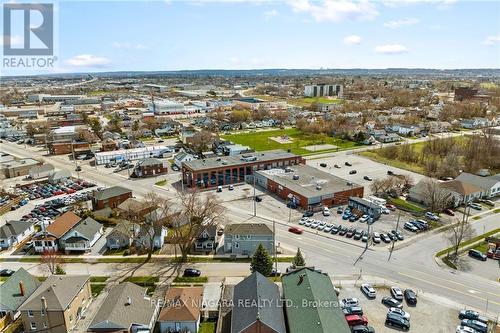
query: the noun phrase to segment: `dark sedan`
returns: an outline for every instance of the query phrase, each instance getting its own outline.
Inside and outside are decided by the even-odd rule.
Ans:
[[[197,269],[192,268],[188,268],[184,270],[184,272],[183,276],[186,277],[199,277],[201,275],[201,271]]]
[[[404,297],[408,305],[413,305],[414,307],[417,303],[417,297],[416,293],[412,290],[410,289],[406,289],[404,292]]]
[[[382,303],[388,307],[393,307],[402,309],[401,308],[403,307],[401,303],[395,299],[391,297],[383,297],[381,301]]]

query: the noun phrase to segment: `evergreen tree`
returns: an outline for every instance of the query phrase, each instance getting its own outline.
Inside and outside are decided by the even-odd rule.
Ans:
[[[300,266],[304,266],[306,265],[305,260],[301,252],[300,248],[298,248],[297,252],[292,262],[293,266],[297,267]]]
[[[251,263],[251,269],[252,273],[254,272],[258,272],[265,276],[270,276],[272,271],[273,262],[271,257],[266,249],[260,244],[259,244],[252,258]]]

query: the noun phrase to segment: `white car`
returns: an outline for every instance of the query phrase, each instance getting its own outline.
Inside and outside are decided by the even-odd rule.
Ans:
[[[398,287],[391,287],[390,292],[391,290],[391,294],[393,297],[394,298],[399,301],[402,301],[404,297],[403,294],[402,290]]]
[[[440,218],[438,216],[431,212],[426,212],[425,215],[425,217],[435,221],[438,221]]]
[[[458,327],[457,325],[456,333],[477,333],[477,331],[472,328],[467,326],[463,326],[459,325]]]
[[[391,307],[390,309],[389,307],[388,313],[393,313],[397,314],[402,317],[407,318],[405,319],[410,320],[410,314],[401,309],[395,307]]]
[[[324,207],[323,211],[323,215],[326,216],[330,216],[331,213],[328,207]]]
[[[332,226],[330,225],[326,225],[324,229],[322,230],[327,233],[331,232]]]
[[[340,303],[341,307],[344,308],[359,306],[359,300],[356,298],[345,298],[347,299],[342,299],[342,301]]]
[[[362,216],[359,220],[359,222],[366,222],[368,220],[369,216],[365,214],[365,215]]]
[[[384,214],[390,214],[390,210],[385,207],[381,207],[381,212]]]
[[[469,203],[469,206],[474,209],[478,210],[482,210],[482,206],[480,204],[476,203]]]
[[[305,218],[301,218],[298,223],[299,225],[303,225],[306,224],[307,220],[308,222],[308,218],[306,216]]]
[[[318,221],[314,221],[310,226],[311,228],[315,229],[320,225]]]
[[[373,234],[372,241],[373,239],[373,243],[378,244],[381,242],[380,234],[378,232],[374,232]]]
[[[319,226],[318,224],[317,230],[321,231],[324,230],[325,226],[324,224],[320,224]]]
[[[376,298],[376,292],[374,288],[369,284],[362,284],[360,288],[361,290],[367,297],[372,299]]]

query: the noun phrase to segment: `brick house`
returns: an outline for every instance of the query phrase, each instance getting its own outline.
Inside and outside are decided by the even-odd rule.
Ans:
[[[148,177],[165,174],[168,172],[168,162],[164,162],[158,159],[154,158],[146,158],[137,162],[133,171],[133,176],[140,178],[143,177]]]
[[[94,191],[92,197],[92,204],[93,210],[98,210],[106,208],[115,208],[127,199],[132,197],[132,190],[119,186],[114,186],[98,191]]]

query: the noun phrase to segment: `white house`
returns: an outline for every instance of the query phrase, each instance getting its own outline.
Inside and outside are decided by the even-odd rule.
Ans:
[[[59,247],[66,252],[75,251],[81,251],[88,252],[91,248],[103,234],[103,229],[102,225],[93,219],[89,217],[85,219],[80,221],[64,234],[59,240]]]
[[[182,168],[182,163],[194,160],[195,158],[194,156],[188,153],[184,152],[180,152],[174,156],[174,163],[177,167]]]
[[[0,248],[5,249],[20,243],[24,240],[34,232],[34,224],[26,221],[9,221],[0,227]]]

